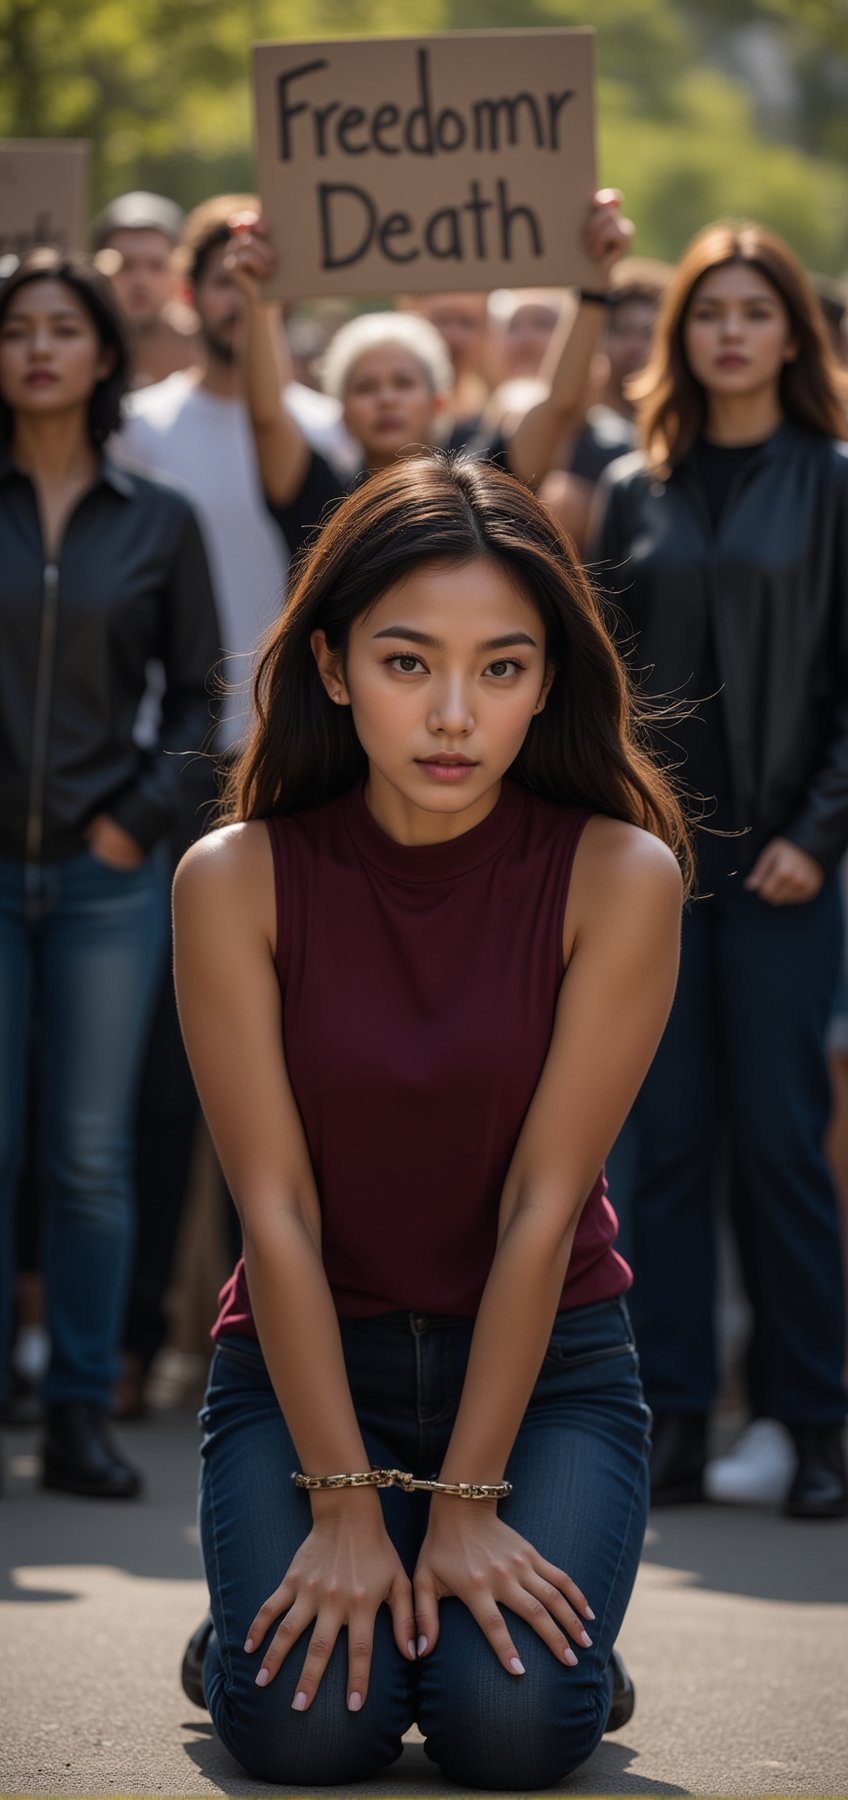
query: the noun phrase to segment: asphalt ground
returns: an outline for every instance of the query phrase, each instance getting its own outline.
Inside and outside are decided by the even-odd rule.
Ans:
[[[78,1500],[40,1490],[35,1432],[5,1432],[5,1491],[0,1503],[4,1577],[0,1598],[0,1793],[11,1795],[265,1795],[274,1791],[245,1777],[214,1737],[208,1717],[185,1701],[177,1676],[184,1641],[206,1608],[194,1516],[197,1432],[190,1409],[159,1413],[122,1432],[122,1445],[147,1474],[147,1495],[136,1504]],[[699,1507],[659,1510],[653,1516],[637,1588],[620,1643],[637,1687],[637,1708],[630,1725],[604,1743],[577,1776],[553,1791],[578,1795],[848,1795],[848,1522],[798,1523],[766,1510]],[[413,1733],[395,1769],[367,1788],[307,1790],[334,1794],[429,1796],[460,1792],[442,1782]]]

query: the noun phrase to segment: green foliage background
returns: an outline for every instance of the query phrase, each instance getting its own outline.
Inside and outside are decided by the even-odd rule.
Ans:
[[[0,0],[0,136],[90,136],[94,146],[94,205],[132,186],[168,192],[188,207],[213,192],[253,187],[248,48],[253,40],[485,28],[591,24],[598,32],[600,179],[624,190],[642,253],[674,258],[690,234],[711,217],[752,215],[781,230],[811,267],[836,274],[848,265],[848,7],[843,0],[145,0],[143,0]],[[740,31],[756,31],[785,59],[796,85],[797,102],[776,122],[738,74],[730,51]]]

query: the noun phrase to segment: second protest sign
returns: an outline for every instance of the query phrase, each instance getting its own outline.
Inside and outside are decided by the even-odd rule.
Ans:
[[[254,51],[259,188],[279,259],[278,294],[287,297],[512,286],[546,286],[591,280],[592,269],[581,246],[581,229],[595,185],[591,30],[463,33],[420,39],[375,39],[256,45]]]

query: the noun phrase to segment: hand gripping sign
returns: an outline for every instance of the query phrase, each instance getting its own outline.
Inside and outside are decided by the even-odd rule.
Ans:
[[[278,296],[360,295],[506,286],[557,286],[593,278],[579,235],[596,185],[592,80],[593,31],[566,30],[451,34],[420,39],[375,39],[256,45],[254,52],[259,187],[279,258]]]

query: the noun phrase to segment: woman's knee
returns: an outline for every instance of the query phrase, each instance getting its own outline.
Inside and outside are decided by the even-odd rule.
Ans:
[[[262,1690],[252,1682],[237,1687],[224,1681],[208,1683],[207,1693],[213,1722],[224,1745],[251,1777],[279,1786],[319,1786],[352,1783],[376,1776],[396,1759],[401,1749],[401,1733],[392,1722],[378,1692],[371,1691],[362,1710],[354,1715],[347,1710],[344,1683],[325,1676],[318,1694],[307,1712],[295,1712],[291,1705],[293,1694],[281,1678]]]
[[[497,1790],[542,1789],[556,1784],[579,1768],[595,1750],[603,1731],[610,1697],[606,1678],[583,1677],[579,1685],[554,1669],[554,1681],[503,1676],[509,1686],[504,1692],[491,1679],[471,1690],[460,1682],[447,1713],[427,1738],[428,1754],[438,1763],[446,1779],[460,1785]]]

